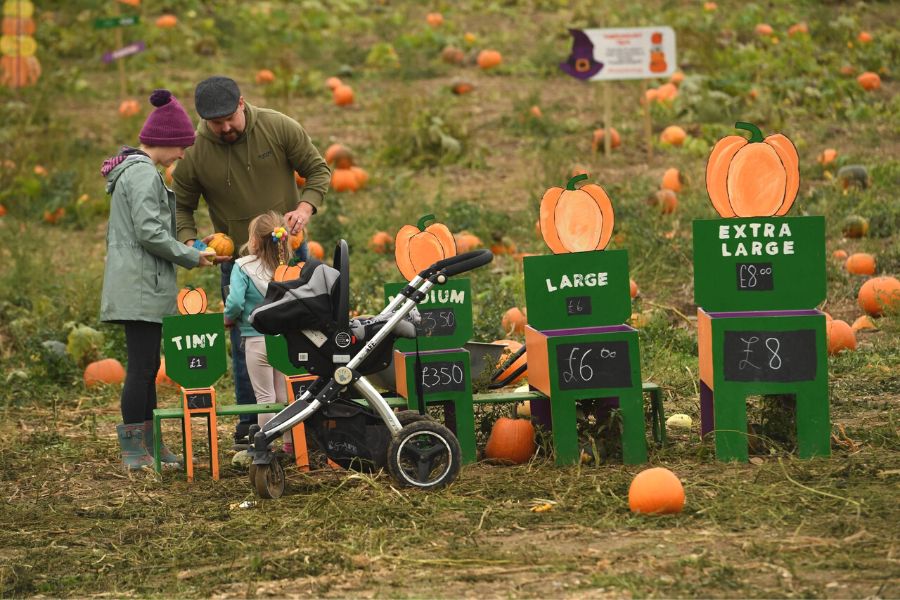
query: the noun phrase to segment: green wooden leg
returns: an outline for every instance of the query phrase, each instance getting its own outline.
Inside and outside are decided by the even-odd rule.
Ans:
[[[153,446],[154,468],[157,473],[161,473],[161,419],[158,415],[154,414],[153,419],[154,445]]]
[[[645,428],[642,388],[636,387],[619,396],[619,408],[622,418],[622,436],[623,458],[624,464],[639,464],[647,462],[648,456]]]
[[[796,394],[796,418],[798,449],[799,456],[804,459],[818,456],[825,457],[830,456],[830,443],[831,429],[827,378],[822,377],[823,381],[804,386],[804,389]]]
[[[650,396],[650,407],[651,429],[654,442],[660,446],[665,446],[666,443],[665,412],[660,388],[654,384],[650,384],[644,383],[642,391]]]
[[[459,442],[462,454],[462,459],[464,464],[474,463],[476,459],[476,446],[475,433],[474,410],[471,400],[471,394],[468,394],[469,402],[455,402],[455,414],[456,436]]]
[[[739,392],[732,390],[726,385],[721,385],[716,388],[714,408],[715,418],[715,445],[717,458],[722,461],[735,461],[746,462],[749,458],[747,432],[746,398]]]
[[[566,465],[579,463],[580,457],[577,434],[576,400],[566,396],[560,398],[551,398],[552,433],[557,465]]]

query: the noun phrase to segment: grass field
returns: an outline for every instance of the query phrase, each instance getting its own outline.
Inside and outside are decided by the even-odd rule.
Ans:
[[[876,329],[858,331],[856,350],[829,357],[832,457],[800,461],[788,436],[767,435],[748,464],[717,463],[712,442],[699,439],[698,371],[691,222],[716,216],[704,187],[708,152],[740,120],[789,137],[800,152],[800,191],[790,215],[825,215],[828,257],[836,250],[874,254],[877,275],[900,275],[900,144],[896,74],[900,50],[896,3],[805,2],[756,4],[722,1],[711,11],[701,2],[469,1],[423,4],[406,0],[271,2],[144,0],[141,25],[122,30],[124,43],[145,40],[148,51],[125,59],[124,84],[142,108],[134,118],[119,117],[121,72],[98,59],[118,43],[112,30],[92,29],[93,20],[113,14],[112,2],[92,0],[76,3],[37,0],[35,37],[44,73],[36,87],[0,90],[0,346],[0,497],[0,595],[7,597],[159,596],[164,597],[304,596],[339,597],[900,597],[900,320],[895,314],[876,319]],[[126,358],[122,328],[98,323],[108,205],[98,167],[122,143],[135,143],[154,87],[170,87],[191,111],[195,82],[216,72],[235,76],[249,102],[281,110],[301,121],[321,151],[334,142],[349,146],[371,180],[359,193],[330,193],[309,232],[328,249],[343,236],[351,246],[353,309],[365,314],[381,310],[384,283],[400,278],[392,257],[368,250],[368,240],[378,229],[392,233],[432,212],[455,233],[467,231],[489,244],[515,244],[518,254],[548,252],[535,227],[541,195],[582,169],[605,188],[617,212],[613,248],[628,250],[631,275],[641,288],[633,307],[640,330],[642,376],[663,386],[666,414],[685,413],[695,419],[693,430],[670,430],[668,446],[651,448],[651,465],[668,467],[682,479],[688,500],[682,514],[662,517],[634,516],[628,509],[628,485],[643,466],[624,466],[617,459],[557,468],[545,440],[533,461],[521,466],[470,464],[451,488],[431,494],[398,489],[387,475],[288,472],[288,491],[279,501],[259,501],[226,450],[218,483],[202,468],[191,485],[177,472],[126,474],[120,468],[114,427],[120,420],[118,386],[85,388],[83,362],[100,357]],[[651,104],[653,157],[648,159],[639,82],[583,84],[558,71],[572,46],[567,28],[672,25],[678,36],[678,64],[685,77],[672,104]],[[506,338],[500,323],[506,309],[525,304],[521,262],[510,253],[472,275],[476,341]],[[866,277],[848,274],[841,261],[828,258],[826,311],[850,324],[862,314],[855,298]],[[605,85],[622,145],[608,157],[591,149],[592,132],[601,125]],[[670,167],[679,169],[686,183],[670,215],[647,201]],[[179,282],[204,287],[218,311],[218,272],[179,270]],[[324,80],[335,74],[353,87],[356,101],[349,107],[334,106]],[[60,356],[45,341],[67,343],[73,330],[84,325],[100,333]],[[844,187],[836,174],[847,164],[866,167],[870,185]],[[482,446],[494,420],[510,407],[480,409],[477,438]],[[499,49],[503,64],[486,72],[473,64],[479,49]],[[853,214],[869,220],[868,236],[844,238],[845,219]],[[658,141],[669,124],[684,127],[688,139],[678,148]],[[880,74],[881,89],[865,92],[855,79],[864,70]],[[216,386],[221,403],[233,403],[233,385],[228,374]],[[756,416],[773,419],[770,401],[757,397],[749,403]],[[458,66],[440,60],[445,46],[460,47],[465,58]],[[164,9],[179,17],[174,30],[153,26]],[[181,398],[170,388],[160,388],[160,405],[175,406]],[[837,162],[823,166],[815,158],[828,147],[837,149]],[[256,84],[253,76],[264,67],[275,72],[273,84]],[[456,96],[450,87],[462,78],[475,88]],[[227,449],[232,423],[223,420],[220,445]],[[426,12],[443,13],[443,25],[429,27]],[[806,21],[809,33],[787,35],[789,26]],[[772,35],[753,32],[762,21],[774,27]]]

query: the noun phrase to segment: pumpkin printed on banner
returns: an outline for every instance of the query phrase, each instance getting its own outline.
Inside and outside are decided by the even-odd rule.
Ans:
[[[181,315],[188,315],[201,314],[205,312],[207,307],[207,297],[205,291],[200,288],[195,288],[190,286],[180,290],[177,297],[177,307]]]
[[[550,188],[542,197],[540,208],[540,229],[544,240],[554,254],[605,249],[611,239],[614,222],[613,206],[603,188],[596,184],[587,184],[576,189],[575,184],[588,178],[582,174],[571,178],[568,182],[566,188]]]
[[[717,142],[708,160],[706,173],[707,189],[711,201],[719,216],[726,217],[784,216],[793,204],[799,188],[799,159],[797,151],[790,139],[780,134],[771,135],[764,138],[759,128],[750,123],[738,122],[735,127],[752,133],[749,140],[739,135],[727,136]]]
[[[457,252],[456,243],[450,230],[443,224],[436,222],[430,225],[424,225],[429,221],[435,221],[433,213],[422,217],[415,226],[411,225],[404,225],[398,232],[395,238],[395,258],[398,268],[403,276],[410,281],[421,271],[440,260],[456,256]]]

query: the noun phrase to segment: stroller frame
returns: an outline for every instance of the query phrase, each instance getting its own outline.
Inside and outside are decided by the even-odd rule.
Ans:
[[[295,401],[276,414],[261,431],[258,425],[250,428],[251,445],[248,451],[253,460],[250,475],[260,496],[278,498],[284,490],[283,472],[275,454],[269,447],[271,442],[310,417],[323,407],[334,401],[351,385],[362,395],[389,429],[394,443],[403,430],[411,428],[433,434],[450,453],[455,445],[458,463],[459,447],[454,435],[442,425],[429,420],[426,427],[417,422],[426,418],[415,415],[401,421],[381,394],[357,369],[392,333],[398,324],[408,316],[413,309],[427,297],[427,293],[433,286],[445,284],[449,277],[488,264],[494,258],[490,250],[477,250],[436,262],[416,275],[374,319],[383,319],[389,315],[386,322],[345,365],[332,358],[335,369],[331,377],[322,376]],[[349,313],[347,304],[349,291],[348,251],[346,241],[340,240],[335,253],[335,266],[342,272],[341,296],[338,311],[342,330],[349,330]],[[405,481],[389,468],[401,485],[412,485],[425,488],[446,485],[449,481],[436,485],[417,485],[407,477]],[[392,441],[389,456],[395,447]]]

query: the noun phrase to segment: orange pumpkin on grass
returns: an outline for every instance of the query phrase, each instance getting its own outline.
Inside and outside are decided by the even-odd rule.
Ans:
[[[207,308],[207,296],[203,289],[190,286],[180,290],[178,294],[176,303],[179,313],[183,315],[192,315],[205,313]]]
[[[319,260],[324,260],[324,249],[320,243],[315,241],[309,241],[308,244],[309,255]]]
[[[840,249],[836,249],[832,254],[832,258],[839,261],[844,261],[848,258],[848,254],[846,250]]]
[[[6,215],[7,214],[7,210],[5,206],[1,204],[0,205],[0,217],[2,217]]]
[[[518,307],[514,307],[507,310],[504,314],[501,321],[502,327],[506,335],[512,335],[514,332],[523,336],[527,322],[526,315]]]
[[[83,372],[83,379],[86,387],[92,387],[99,384],[115,384],[122,383],[125,378],[125,371],[122,365],[118,360],[112,358],[108,358],[89,363]]]
[[[326,79],[325,84],[328,88],[334,91],[335,89],[343,84],[342,80],[337,77],[333,76]]]
[[[501,417],[494,424],[485,448],[485,458],[515,464],[522,464],[528,462],[534,454],[537,448],[534,438],[535,430],[530,420]]]
[[[661,188],[670,190],[677,193],[681,192],[683,188],[683,181],[679,170],[675,168],[670,168],[665,171],[662,179]]]
[[[845,263],[845,268],[849,273],[857,275],[874,275],[876,267],[876,261],[873,255],[866,253],[855,253],[850,255]]]
[[[892,312],[900,310],[900,281],[893,277],[883,276],[869,279],[861,287],[858,294],[858,304],[868,315],[879,316],[886,312]]]
[[[493,68],[500,65],[502,61],[502,56],[500,52],[492,49],[487,49],[480,52],[477,57],[477,63],[480,68],[486,70]]]
[[[604,147],[605,129],[602,128],[594,129],[592,141],[592,149],[595,153]],[[621,144],[621,138],[619,132],[614,128],[610,127],[610,142],[611,148],[618,148]]]
[[[796,148],[788,138],[780,134],[771,135],[765,138],[757,127],[751,123],[738,122],[734,127],[751,132],[750,140],[738,135],[724,137],[716,143],[708,160],[706,174],[707,189],[711,202],[719,215],[726,218],[733,217],[782,216],[787,213],[793,204],[799,187],[799,159]]]
[[[157,386],[172,387],[180,387],[172,379],[167,376],[165,368],[165,358],[163,357],[160,361],[160,366],[156,375],[155,382]]]
[[[755,26],[754,30],[757,35],[764,36],[771,36],[774,32],[773,28],[768,24],[764,23],[760,23]]]
[[[454,64],[458,65],[463,63],[465,59],[465,53],[459,48],[452,46],[447,46],[442,50],[441,55],[443,62],[450,64]]]
[[[156,19],[155,24],[157,28],[164,29],[169,29],[173,28],[177,26],[178,20],[176,16],[171,14],[164,14]]]
[[[384,231],[377,231],[370,239],[369,244],[369,248],[375,252],[381,254],[387,253],[393,244],[394,238]]]
[[[854,333],[856,333],[862,330],[877,330],[877,327],[870,316],[864,315],[859,317],[851,324],[851,328]]]
[[[442,25],[444,21],[444,18],[441,13],[434,12],[426,14],[426,21],[430,27],[436,28]]]
[[[464,80],[455,80],[451,85],[451,90],[453,94],[458,95],[464,95],[469,93],[474,90],[474,84],[468,81]]]
[[[854,332],[849,324],[842,320],[834,319],[826,322],[826,333],[828,352],[831,355],[835,355],[845,350],[855,350],[857,344]]]
[[[664,103],[667,102],[672,102],[678,95],[678,87],[672,82],[663,84],[656,89],[656,94],[654,99],[658,102]]]
[[[827,166],[835,161],[837,157],[837,151],[833,148],[827,148],[820,153],[817,158],[817,162],[823,166]]]
[[[880,89],[881,85],[881,78],[877,73],[871,72],[864,72],[856,78],[858,83],[865,91],[872,91]]]
[[[369,179],[368,172],[360,167],[356,166],[351,166],[350,170],[356,178],[358,185],[358,189],[365,187]]]
[[[135,99],[126,99],[121,102],[118,109],[119,115],[124,118],[128,118],[137,115],[140,111],[140,105]]]
[[[353,152],[347,147],[338,143],[334,143],[327,148],[324,154],[324,158],[327,163],[337,168],[350,168],[354,162]]]
[[[614,222],[614,215],[612,205],[604,190],[598,185],[589,183],[576,189],[575,184],[587,178],[587,175],[577,175],[569,180],[565,189],[556,187],[548,189],[542,197],[540,208],[540,225],[543,239],[554,254],[595,250],[601,250],[606,247],[611,238]]]
[[[864,44],[872,42],[873,37],[868,31],[862,31],[858,34],[857,39],[859,42]]]
[[[630,485],[628,494],[629,508],[633,513],[644,514],[669,514],[681,512],[685,502],[685,494],[683,486],[678,477],[670,470],[660,467],[643,470],[635,476]]]
[[[271,70],[267,69],[260,69],[256,74],[255,79],[256,83],[261,84],[269,84],[275,82],[275,75]]]
[[[395,239],[395,258],[398,268],[403,276],[410,281],[421,271],[440,260],[451,257],[456,256],[457,252],[455,240],[446,225],[436,222],[426,227],[426,223],[435,219],[433,213],[422,217],[415,226],[411,225],[404,225],[398,232]]]
[[[468,232],[461,232],[454,236],[456,247],[458,253],[465,253],[480,248],[482,245],[482,241],[475,235]]]
[[[347,191],[354,192],[359,189],[359,182],[355,173],[350,168],[335,168],[332,173],[331,184],[332,189],[338,192],[343,192]]]
[[[347,106],[352,104],[354,100],[354,94],[352,88],[349,86],[343,84],[333,89],[333,100],[336,105],[341,106]]]
[[[660,140],[664,145],[682,146],[687,137],[687,134],[684,129],[679,126],[672,125],[665,128],[660,135]]]
[[[639,294],[639,290],[638,286],[634,280],[630,278],[630,296],[632,299],[636,298]]]

